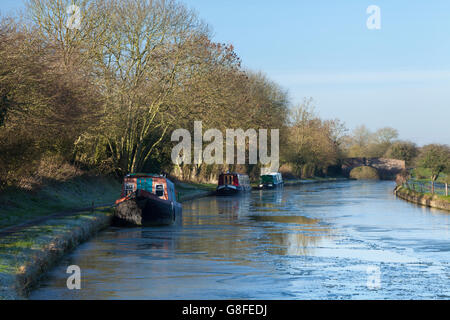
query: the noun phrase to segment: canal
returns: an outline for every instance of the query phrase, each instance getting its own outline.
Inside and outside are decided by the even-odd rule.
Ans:
[[[76,249],[51,270],[31,294],[30,299],[450,299],[450,213],[417,206],[395,198],[392,192],[395,183],[348,181],[287,187],[277,191],[254,191],[249,195],[238,197],[210,197],[183,203],[183,222],[179,225],[170,227],[127,229],[110,228]],[[69,265],[78,265],[81,269],[81,290],[68,290],[66,286],[67,276],[66,270]]]

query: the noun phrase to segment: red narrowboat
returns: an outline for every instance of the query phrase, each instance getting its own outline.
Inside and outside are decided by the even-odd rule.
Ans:
[[[119,226],[136,225],[172,225],[176,220],[181,218],[182,210],[181,204],[177,202],[174,184],[167,178],[161,175],[151,174],[129,174],[124,179],[121,198],[116,201],[116,208],[114,218],[114,224]]]
[[[216,190],[217,195],[231,195],[249,191],[251,190],[250,181],[248,175],[245,175],[237,173],[232,173],[226,172],[228,173],[223,173],[219,175],[219,179],[218,186]]]

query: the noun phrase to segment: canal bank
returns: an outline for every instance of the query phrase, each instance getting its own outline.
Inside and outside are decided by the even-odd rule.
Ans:
[[[409,202],[429,207],[443,210],[450,211],[450,197],[441,196],[421,193],[411,190],[402,186],[397,186],[394,190],[394,194],[398,197]]]
[[[0,299],[20,299],[26,296],[29,291],[42,275],[57,262],[62,256],[110,225],[113,211],[109,208],[104,208],[90,211],[58,216],[48,219],[37,225],[26,227],[15,232],[9,233],[0,238]]]
[[[308,184],[336,182],[341,182],[350,180],[347,178],[335,178],[331,177],[325,178],[315,177],[317,178],[309,179],[305,179],[285,180],[283,185],[288,186],[292,186]]]

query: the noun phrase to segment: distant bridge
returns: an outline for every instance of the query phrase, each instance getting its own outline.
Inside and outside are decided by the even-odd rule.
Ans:
[[[384,158],[348,158],[343,160],[342,167],[342,173],[347,176],[349,176],[351,170],[357,167],[366,166],[372,167],[376,169],[381,179],[389,180],[394,179],[396,175],[406,168],[405,161],[401,160]]]

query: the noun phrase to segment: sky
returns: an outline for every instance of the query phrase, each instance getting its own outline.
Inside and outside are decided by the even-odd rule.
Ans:
[[[325,119],[340,118],[350,130],[362,124],[374,131],[379,128],[389,126],[398,129],[401,139],[411,140],[421,145],[432,143],[450,144],[450,0],[421,1],[417,0],[338,0],[282,0],[278,1],[254,0],[183,0],[185,4],[194,9],[205,22],[211,27],[215,41],[233,44],[245,67],[257,71],[261,71],[288,91],[293,105],[299,104],[307,97],[313,97],[319,115]],[[366,22],[370,16],[366,11],[371,4],[380,7],[380,29],[368,29]],[[0,12],[7,13],[23,7],[22,0],[0,0]]]

